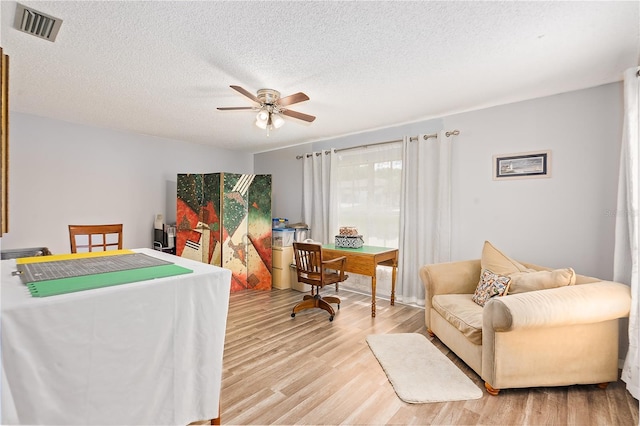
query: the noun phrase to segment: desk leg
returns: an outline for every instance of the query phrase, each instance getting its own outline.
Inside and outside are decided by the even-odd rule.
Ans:
[[[372,305],[371,307],[372,311],[371,316],[374,317],[376,316],[376,274],[375,271],[372,277]]]
[[[391,292],[390,305],[394,306],[395,300],[395,296],[396,278],[397,266],[394,262],[394,264],[392,268],[392,285]]]

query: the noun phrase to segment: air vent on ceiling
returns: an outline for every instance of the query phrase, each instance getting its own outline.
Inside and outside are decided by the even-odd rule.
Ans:
[[[52,42],[54,42],[62,23],[62,20],[43,13],[19,4],[17,4],[15,23],[16,28],[24,32]]]

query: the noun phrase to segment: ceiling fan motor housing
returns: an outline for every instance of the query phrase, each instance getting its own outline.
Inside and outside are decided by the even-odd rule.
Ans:
[[[270,89],[261,89],[257,91],[257,97],[262,104],[271,105],[275,105],[280,98],[280,92],[276,90]]]

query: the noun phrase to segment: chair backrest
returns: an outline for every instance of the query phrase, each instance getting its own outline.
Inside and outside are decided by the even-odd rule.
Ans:
[[[298,279],[298,282],[303,282],[308,284],[322,286],[323,284],[323,279],[324,269],[322,266],[322,252],[320,244],[294,242],[293,247]]]
[[[122,234],[123,224],[110,224],[108,225],[69,225],[69,232],[71,249],[71,253],[102,251],[122,249]]]

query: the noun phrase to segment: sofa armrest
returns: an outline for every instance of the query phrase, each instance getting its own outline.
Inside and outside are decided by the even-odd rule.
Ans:
[[[480,276],[480,259],[472,260],[423,265],[420,269],[420,276],[425,288],[425,321],[428,331],[431,327],[430,318],[430,314],[432,306],[431,299],[434,296],[440,294],[472,294],[477,286]]]
[[[596,323],[629,316],[631,303],[630,288],[624,284],[608,281],[601,281],[595,283],[567,286],[563,287],[492,298],[485,306],[483,312],[483,329],[489,329],[498,332],[505,332],[527,328],[540,328],[567,325]]]
[[[480,278],[480,260],[468,260],[462,261],[424,265],[420,270],[420,276],[425,287],[426,297],[430,299],[432,297],[439,294],[470,294],[474,293]]]

